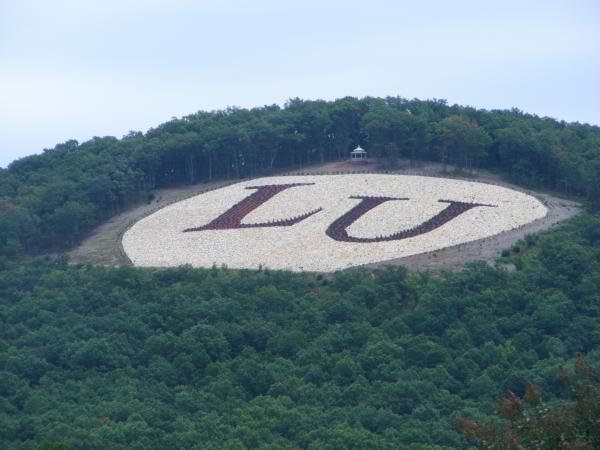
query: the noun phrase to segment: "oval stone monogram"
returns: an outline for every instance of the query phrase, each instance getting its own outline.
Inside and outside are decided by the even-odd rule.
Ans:
[[[123,238],[124,251],[136,266],[174,266],[184,264],[205,267],[224,264],[232,268],[257,268],[261,266],[277,269],[317,271],[332,271],[358,265],[379,262],[431,251],[483,238],[519,227],[546,215],[547,209],[534,197],[508,188],[475,182],[418,176],[372,174],[349,174],[343,175],[287,176],[262,178],[242,182],[202,194],[168,206],[139,221],[126,232]]]

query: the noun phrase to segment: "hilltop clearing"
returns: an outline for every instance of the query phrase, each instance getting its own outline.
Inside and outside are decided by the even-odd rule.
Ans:
[[[548,211],[545,216],[518,228],[478,240],[428,252],[400,258],[390,259],[382,263],[367,264],[370,268],[383,264],[403,265],[411,270],[424,270],[441,268],[460,269],[467,261],[482,259],[492,263],[500,254],[502,250],[509,248],[529,234],[546,229],[559,222],[569,218],[581,210],[577,202],[558,198],[546,193],[534,193],[504,182],[498,177],[479,169],[465,176],[454,176],[453,179],[477,181],[518,190],[537,197],[546,207]],[[156,191],[153,202],[137,206],[128,211],[114,217],[94,230],[81,244],[69,253],[73,262],[91,261],[98,264],[119,265],[126,265],[131,263],[123,249],[121,242],[123,235],[133,224],[166,206],[202,193],[227,186],[233,182],[224,181]],[[360,166],[353,167],[342,162],[314,166],[299,171],[287,172],[286,175],[332,174],[365,172],[365,168]],[[402,162],[405,168],[384,172],[407,175],[422,175],[430,177],[448,177],[441,164],[429,163],[410,168],[408,161]],[[369,166],[368,172],[376,171],[377,167]]]

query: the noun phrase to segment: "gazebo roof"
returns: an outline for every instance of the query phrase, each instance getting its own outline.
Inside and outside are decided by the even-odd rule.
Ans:
[[[366,150],[364,150],[360,145],[356,147],[351,153],[355,154],[362,153],[367,153]]]

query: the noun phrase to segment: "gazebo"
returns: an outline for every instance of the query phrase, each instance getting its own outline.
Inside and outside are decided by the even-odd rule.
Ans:
[[[352,151],[350,155],[351,157],[351,162],[355,163],[366,162],[368,161],[367,156],[367,152],[359,145]]]

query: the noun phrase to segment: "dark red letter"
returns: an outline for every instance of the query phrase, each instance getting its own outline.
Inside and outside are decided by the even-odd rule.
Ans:
[[[392,200],[409,200],[405,198],[353,196],[349,198],[363,199],[360,203],[354,207],[349,211],[334,221],[326,230],[326,234],[337,241],[363,243],[368,243],[385,241],[400,240],[416,236],[427,233],[443,225],[463,213],[477,206],[493,206],[483,204],[459,202],[447,200],[440,200],[438,202],[449,203],[448,207],[430,219],[416,227],[398,232],[384,237],[368,238],[360,238],[349,236],[346,230],[349,226],[370,210],[383,203]]]
[[[241,222],[245,216],[276,195],[281,192],[292,187],[315,184],[313,183],[295,183],[291,184],[256,186],[247,187],[246,189],[257,189],[257,191],[244,199],[216,218],[206,225],[200,227],[185,229],[184,232],[211,230],[236,229],[245,228],[265,227],[290,226],[295,224],[303,220],[320,211],[323,208],[319,208],[304,214],[292,218],[264,223],[250,224],[242,224]]]

